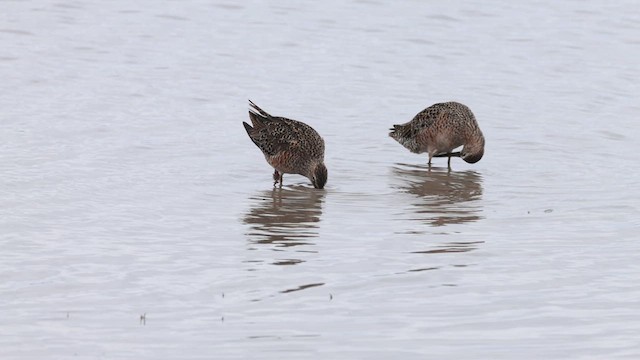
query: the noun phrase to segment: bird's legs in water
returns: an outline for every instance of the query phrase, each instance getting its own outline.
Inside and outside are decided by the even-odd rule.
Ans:
[[[450,166],[451,157],[461,157],[461,152],[457,152],[441,153],[433,155],[434,156],[430,155],[430,159],[431,161],[431,157],[448,157],[448,169],[451,170],[451,164]],[[430,161],[429,161],[429,165],[430,165]]]
[[[283,174],[280,173],[276,170],[274,170],[273,178],[274,180],[274,186],[275,188],[276,184],[280,183],[280,187],[282,187],[283,178]]]

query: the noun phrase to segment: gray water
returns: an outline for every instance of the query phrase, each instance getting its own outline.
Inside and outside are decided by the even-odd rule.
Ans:
[[[0,2],[0,350],[2,359],[286,359],[589,359],[640,358],[639,161],[640,6],[634,1],[429,2],[425,1],[122,1],[89,2],[24,0]],[[314,190],[305,177],[285,175],[283,189],[273,189],[271,170],[240,124],[247,119],[248,98],[271,113],[308,122],[325,138],[329,181],[324,191]],[[473,165],[454,158],[450,173],[443,158],[428,170],[425,156],[410,153],[387,136],[389,125],[405,122],[430,104],[451,100],[463,102],[473,110],[488,141],[484,159]]]

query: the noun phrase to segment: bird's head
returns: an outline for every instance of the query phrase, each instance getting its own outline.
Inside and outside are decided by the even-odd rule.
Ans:
[[[323,189],[327,181],[328,176],[328,172],[326,166],[321,162],[313,166],[309,177],[314,187],[318,189]]]
[[[465,162],[470,163],[475,163],[479,161],[483,157],[484,151],[484,146],[485,142],[483,136],[480,136],[476,141],[468,142],[463,148],[460,154],[460,156]]]

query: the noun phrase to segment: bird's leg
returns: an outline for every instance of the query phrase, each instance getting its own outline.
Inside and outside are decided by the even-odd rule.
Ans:
[[[428,167],[431,168],[432,153],[431,155],[429,152]]]
[[[283,183],[283,173],[280,173],[279,181],[280,183],[280,188],[282,187]]]
[[[451,170],[451,165],[450,163],[451,159],[451,155],[449,152],[448,156],[449,154],[448,159],[448,169]]]
[[[277,170],[274,170],[273,178],[274,180],[274,188],[280,179],[281,182],[282,177]]]

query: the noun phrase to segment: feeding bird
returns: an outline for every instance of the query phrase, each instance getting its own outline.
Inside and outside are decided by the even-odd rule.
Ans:
[[[282,187],[283,174],[287,173],[303,175],[311,180],[314,188],[323,189],[327,181],[328,172],[324,162],[324,153],[325,147],[323,138],[310,126],[302,122],[282,117],[274,117],[249,100],[250,107],[249,114],[252,126],[245,122],[243,124],[250,138],[263,153],[267,161],[274,169],[274,186],[279,182]]]
[[[432,105],[420,112],[410,121],[404,124],[393,126],[389,135],[398,142],[413,153],[428,153],[429,159],[427,165],[431,165],[432,157],[448,157],[448,167],[450,168],[451,157],[460,157],[468,163],[476,163],[483,157],[485,141],[484,137],[471,110],[466,105],[456,102],[445,102]],[[453,152],[453,150],[463,145],[461,151]]]

